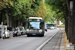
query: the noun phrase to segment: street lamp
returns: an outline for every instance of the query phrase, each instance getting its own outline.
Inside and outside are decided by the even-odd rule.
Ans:
[[[71,16],[73,15],[73,11],[72,13],[73,7],[73,1],[70,1],[70,6]]]
[[[70,1],[70,9],[73,9],[73,1]]]

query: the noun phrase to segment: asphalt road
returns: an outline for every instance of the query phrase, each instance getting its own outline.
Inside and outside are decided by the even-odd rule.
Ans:
[[[59,29],[55,29],[53,30],[47,30],[49,31],[45,32],[45,36],[43,37],[35,37],[37,36],[28,37],[25,35],[17,37],[15,37],[7,39],[1,40],[0,38],[0,50],[35,50],[42,44],[56,33],[60,30]]]

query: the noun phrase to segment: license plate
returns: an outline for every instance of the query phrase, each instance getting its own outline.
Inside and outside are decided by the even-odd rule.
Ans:
[[[31,35],[35,35],[37,34],[33,34]]]

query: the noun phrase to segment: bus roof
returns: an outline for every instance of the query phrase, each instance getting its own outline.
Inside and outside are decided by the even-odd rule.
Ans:
[[[43,19],[40,17],[30,17],[27,19]]]

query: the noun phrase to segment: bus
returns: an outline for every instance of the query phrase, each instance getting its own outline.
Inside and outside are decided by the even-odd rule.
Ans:
[[[56,29],[57,27],[58,26],[54,23],[47,23],[46,26],[47,24],[47,29]]]
[[[41,17],[29,17],[26,21],[26,26],[25,24],[26,32],[27,37],[28,37],[32,35],[38,35],[43,37],[44,35],[44,29],[45,31],[44,26],[44,22]]]

